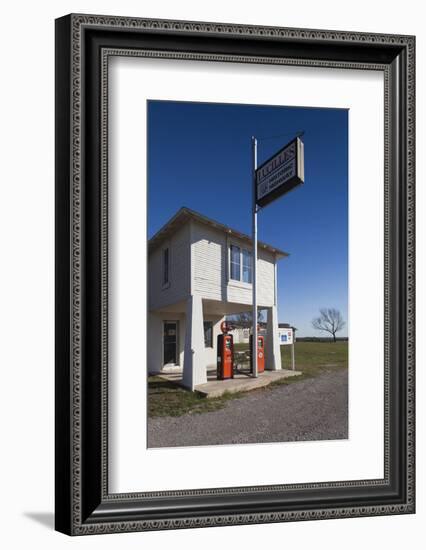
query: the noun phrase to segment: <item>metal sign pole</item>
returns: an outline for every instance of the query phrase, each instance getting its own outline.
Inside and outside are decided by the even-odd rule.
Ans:
[[[252,198],[252,234],[253,252],[252,257],[253,261],[252,270],[252,304],[253,302],[252,319],[253,326],[252,333],[252,351],[253,377],[258,377],[258,363],[257,359],[258,351],[257,310],[257,213],[256,190],[257,149],[257,139],[252,135],[252,159],[253,163],[252,172],[252,185],[253,189]]]
[[[252,314],[253,335],[252,348],[252,377],[258,377],[258,371],[257,288],[257,213],[259,209],[269,204],[299,185],[304,183],[304,144],[298,135],[266,161],[258,167],[257,162],[257,139],[252,135],[252,241],[253,245],[252,288],[253,295],[252,300],[253,309]],[[294,342],[291,349],[292,353],[292,369],[295,369],[294,348]],[[274,326],[269,328],[274,330]]]

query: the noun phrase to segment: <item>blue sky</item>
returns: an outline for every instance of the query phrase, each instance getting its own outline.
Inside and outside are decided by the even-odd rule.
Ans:
[[[304,131],[305,165],[305,183],[264,208],[258,214],[258,238],[291,254],[278,263],[278,313],[280,322],[289,322],[298,328],[300,336],[325,335],[311,328],[311,321],[321,307],[337,307],[347,322],[348,314],[348,110],[338,109],[148,101],[148,237],[152,236],[180,207],[185,206],[251,235],[251,135],[258,137],[258,164],[262,163],[300,131]],[[347,326],[338,335],[347,336]]]

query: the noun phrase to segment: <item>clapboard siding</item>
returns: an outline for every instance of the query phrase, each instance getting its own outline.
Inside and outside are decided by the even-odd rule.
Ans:
[[[191,264],[190,251],[190,228],[189,224],[185,224],[160,246],[150,253],[148,265],[149,307],[152,310],[176,303],[182,300],[186,300],[190,293],[190,268]],[[169,247],[170,261],[170,283],[167,288],[163,288],[162,281],[162,259],[163,249],[168,246]]]
[[[202,295],[203,298],[215,300],[220,300],[225,299],[225,293],[226,288],[225,283],[227,275],[226,262],[226,235],[222,232],[196,222],[192,222],[192,274],[193,279],[192,284],[193,291]]]
[[[258,302],[262,305],[273,305],[275,302],[275,269],[274,256],[270,253],[263,250],[258,250],[258,283],[257,287],[258,291]]]
[[[192,291],[199,294],[206,299],[225,301],[247,305],[252,303],[252,285],[236,281],[228,280],[228,247],[232,243],[243,248],[251,247],[247,242],[234,238],[221,231],[197,222],[192,222],[191,234],[192,266]],[[258,252],[258,302],[260,306],[272,306],[275,301],[275,258],[273,254],[260,248]]]

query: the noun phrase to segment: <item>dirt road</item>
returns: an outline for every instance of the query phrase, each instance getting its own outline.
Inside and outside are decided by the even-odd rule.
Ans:
[[[348,369],[339,369],[316,377],[287,385],[283,385],[270,389],[256,391],[241,398],[229,401],[223,409],[202,414],[188,414],[178,417],[160,417],[148,419],[148,447],[167,447],[272,442],[337,439],[346,439],[348,435]]]

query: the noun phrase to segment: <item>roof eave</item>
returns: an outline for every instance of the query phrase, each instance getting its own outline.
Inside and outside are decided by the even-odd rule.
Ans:
[[[252,239],[247,235],[207,217],[186,207],[182,207],[149,241],[148,246],[148,250],[151,251],[155,249],[157,245],[157,242],[162,242],[162,234],[166,238],[165,236],[180,219],[191,219],[210,226],[241,239],[251,243]],[[275,255],[278,260],[289,256],[290,254],[265,243],[258,241],[258,249],[266,250]]]

